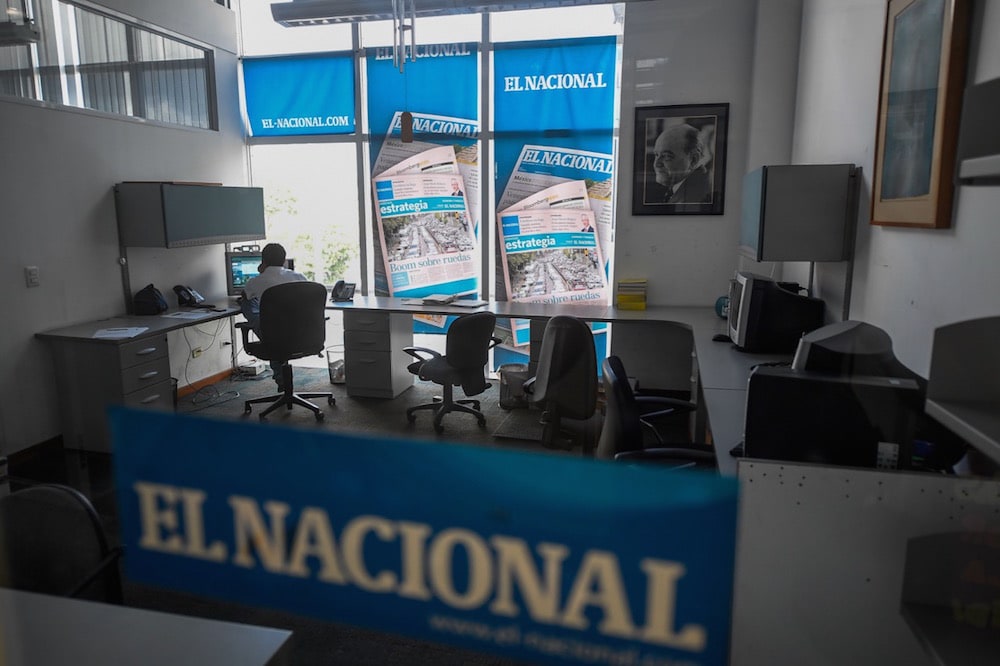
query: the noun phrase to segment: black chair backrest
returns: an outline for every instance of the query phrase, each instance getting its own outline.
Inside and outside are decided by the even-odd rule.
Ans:
[[[640,420],[641,415],[623,365],[619,357],[610,355],[602,363],[602,372],[605,391],[605,418],[595,456],[604,459],[613,459],[617,452],[642,450],[643,435]]]
[[[89,500],[76,489],[58,484],[42,484],[17,491],[0,498],[0,585],[22,590],[108,602],[122,603],[121,582],[116,551],[110,547],[98,515]]]
[[[260,297],[260,318],[261,340],[270,358],[277,360],[288,360],[321,353],[324,349],[326,329],[326,304],[327,294],[325,286],[315,282],[299,281],[270,286]]]
[[[488,360],[488,353],[496,322],[496,315],[490,312],[479,312],[460,316],[452,322],[447,333],[445,353],[448,364],[456,369],[474,371],[482,374],[483,368]]]
[[[596,408],[597,388],[597,376],[596,357],[593,334],[588,324],[580,319],[569,316],[554,316],[547,322],[542,339],[532,397],[533,402],[545,403],[546,409],[557,409],[560,415],[575,419],[586,419],[593,415]]]

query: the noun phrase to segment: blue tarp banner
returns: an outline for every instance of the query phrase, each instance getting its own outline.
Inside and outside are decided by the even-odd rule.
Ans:
[[[251,135],[256,136],[347,134],[355,132],[355,79],[353,53],[346,53],[260,58],[244,58],[242,62],[246,107]]]
[[[616,37],[611,37],[517,43],[497,45],[494,56],[495,128],[497,132],[538,132],[564,129],[579,134],[595,130],[613,131],[616,70]]]
[[[116,408],[110,413],[125,570],[129,580],[499,654],[537,664],[727,664],[737,510],[737,482],[711,474],[445,443],[385,439]]]
[[[401,161],[425,150],[444,145],[453,147],[459,173],[463,178],[469,215],[475,236],[479,237],[479,196],[481,179],[477,145],[479,133],[479,45],[474,43],[417,44],[415,61],[407,60],[401,73],[393,61],[392,49],[387,47],[370,48],[365,62],[368,95],[367,102],[370,133],[370,157],[373,177],[380,175]],[[461,279],[446,284],[434,283],[414,284],[403,294],[398,283],[393,282],[391,290],[381,243],[376,242],[373,249],[374,289],[376,295],[403,295],[416,297],[433,293],[477,293],[480,287],[478,274],[473,280]],[[402,112],[410,112],[413,124],[413,142],[400,142],[400,121]],[[415,321],[414,331],[426,333],[444,333],[445,327]],[[381,233],[377,223],[373,225],[373,233],[378,239]]]

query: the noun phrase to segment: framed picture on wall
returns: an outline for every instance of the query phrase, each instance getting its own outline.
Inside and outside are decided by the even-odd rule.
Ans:
[[[640,107],[635,109],[635,129],[632,207],[633,215],[720,215],[724,213],[724,189],[729,103]]]
[[[936,228],[947,228],[951,225],[956,150],[966,65],[970,3],[966,0],[891,0],[887,6],[876,139],[871,223],[879,225]]]

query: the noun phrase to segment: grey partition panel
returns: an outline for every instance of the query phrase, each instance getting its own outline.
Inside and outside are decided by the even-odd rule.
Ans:
[[[763,664],[806,664],[820,666],[908,664],[935,664],[900,612],[907,543],[911,537],[961,530],[997,528],[1000,517],[1000,481],[907,473],[745,460],[738,463],[741,494],[730,664],[752,666]]]

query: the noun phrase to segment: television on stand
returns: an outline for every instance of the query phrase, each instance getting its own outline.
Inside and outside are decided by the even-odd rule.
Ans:
[[[799,293],[800,288],[792,283],[777,282],[767,277],[739,270],[730,284],[728,324],[730,340],[742,351],[758,353],[792,353],[796,350],[799,340],[804,334],[823,326],[825,313],[824,300]]]

